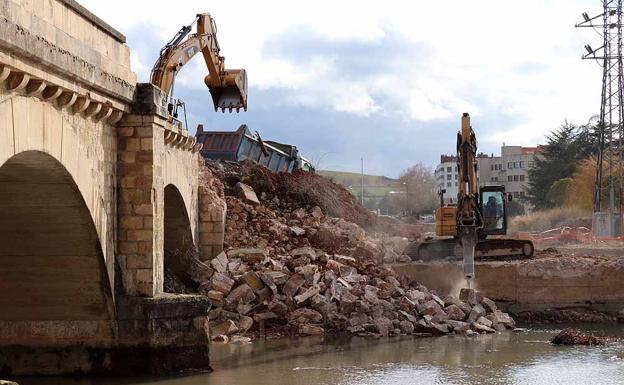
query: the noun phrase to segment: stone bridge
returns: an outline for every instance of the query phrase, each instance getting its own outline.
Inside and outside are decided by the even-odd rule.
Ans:
[[[198,187],[199,147],[185,129],[168,118],[165,95],[151,84],[138,84],[130,66],[130,51],[122,35],[73,0],[1,0],[0,5],[0,374],[80,372],[105,372],[111,370],[172,370],[186,366],[207,366],[206,319],[209,303],[204,297],[163,293],[164,265],[180,263],[171,251],[197,249],[205,260],[222,250],[225,204]]]

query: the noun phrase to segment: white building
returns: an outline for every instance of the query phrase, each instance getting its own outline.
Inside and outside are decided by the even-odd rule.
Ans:
[[[511,193],[514,198],[528,209],[528,204],[525,199],[529,180],[528,170],[533,166],[536,157],[539,153],[539,147],[505,146],[501,146],[501,156],[482,154],[477,155],[478,171],[477,178],[479,186],[494,185],[504,185],[506,192]],[[441,155],[441,162],[436,168],[435,174],[438,188],[446,189],[445,198],[445,203],[455,203],[458,190],[456,156]]]
[[[452,203],[456,203],[456,200],[458,192],[458,176],[457,159],[455,156],[441,155],[440,165],[439,163],[435,170],[434,175],[436,181],[437,191],[446,190],[444,193],[444,202],[447,204]]]

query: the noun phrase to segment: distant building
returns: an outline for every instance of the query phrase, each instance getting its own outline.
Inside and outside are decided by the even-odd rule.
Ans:
[[[540,147],[509,146],[503,145],[501,149],[501,155],[497,156],[480,153],[477,157],[478,169],[477,178],[479,186],[494,185],[503,185],[508,193],[512,194],[513,198],[523,205],[526,209],[530,208],[525,198],[529,180],[528,170],[533,166],[536,157],[540,152]],[[444,195],[445,203],[455,203],[458,190],[458,180],[456,160],[455,156],[442,155],[440,163],[436,168],[435,174],[438,188],[447,189]]]
[[[457,156],[441,155],[440,162],[436,168],[434,174],[438,192],[442,190],[446,190],[444,193],[444,202],[447,204],[452,203],[456,203],[456,200],[458,192],[458,179]]]

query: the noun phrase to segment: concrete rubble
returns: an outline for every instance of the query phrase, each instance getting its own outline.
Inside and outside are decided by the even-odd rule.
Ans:
[[[190,275],[202,279],[198,284],[199,292],[213,300],[213,308],[209,313],[211,336],[214,340],[225,341],[236,335],[271,335],[273,329],[287,330],[289,334],[310,335],[344,332],[359,336],[379,336],[417,334],[429,335],[491,333],[515,328],[515,323],[509,315],[498,310],[494,302],[470,290],[463,290],[460,299],[450,296],[442,298],[417,282],[410,282],[382,264],[388,260],[388,254],[401,255],[406,242],[398,237],[372,238],[357,224],[325,215],[320,207],[297,207],[297,202],[291,202],[263,193],[257,194],[249,184],[244,187],[244,194],[240,193],[241,182],[223,177],[228,208],[226,222],[225,251],[206,264],[192,264],[204,271]],[[250,202],[249,196],[260,196],[259,203]]]

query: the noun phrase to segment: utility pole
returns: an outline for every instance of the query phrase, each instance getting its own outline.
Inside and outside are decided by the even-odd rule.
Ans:
[[[590,18],[586,12],[582,14],[584,20],[575,27],[592,27],[603,39],[602,46],[594,50],[588,43],[584,47],[587,52],[581,58],[595,60],[603,67],[601,102],[599,119],[595,132],[598,139],[598,149],[594,190],[594,212],[592,220],[593,236],[620,237],[623,227],[624,200],[622,198],[622,192],[624,172],[622,162],[624,131],[623,121],[624,115],[622,43],[622,0],[602,0],[603,12],[596,16]],[[608,195],[607,213],[604,212],[603,193]],[[606,180],[606,188],[602,186]]]

